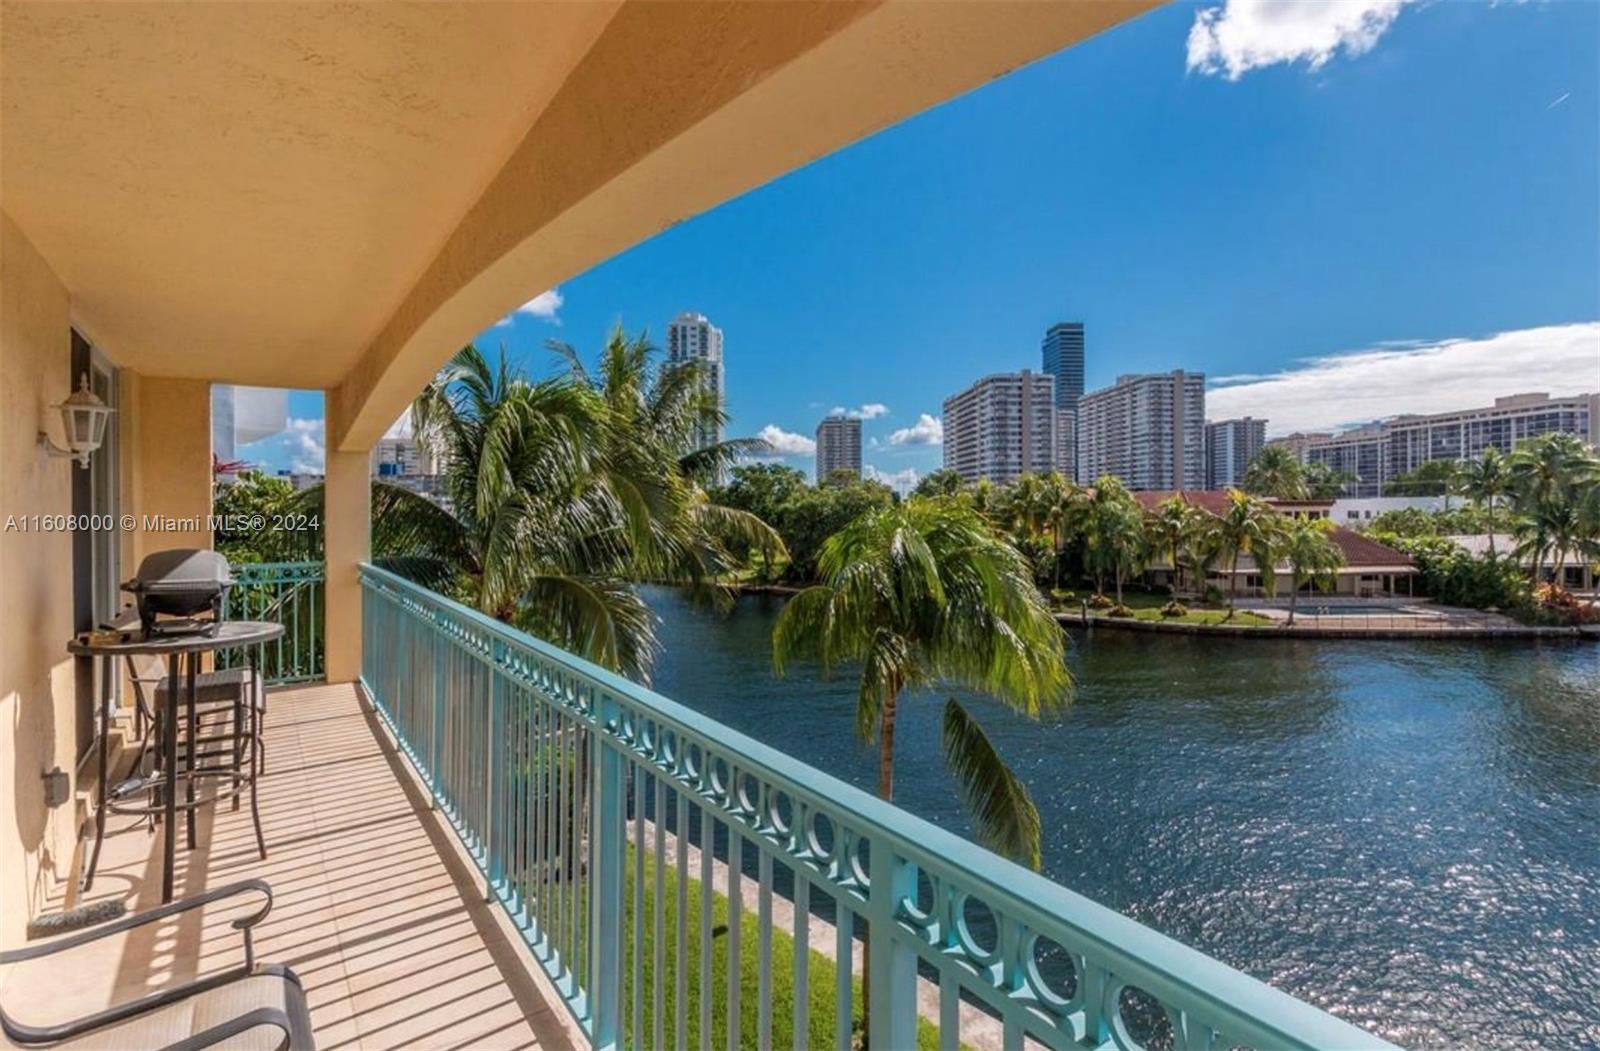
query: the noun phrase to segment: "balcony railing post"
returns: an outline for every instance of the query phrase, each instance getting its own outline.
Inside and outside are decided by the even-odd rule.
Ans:
[[[594,726],[589,738],[592,779],[592,856],[594,871],[589,907],[593,944],[589,945],[591,965],[592,1040],[595,1051],[604,1051],[621,1046],[624,881],[625,847],[624,836],[626,772],[622,755],[607,740],[620,719],[620,706],[614,697],[601,690],[597,695]]]
[[[428,781],[430,792],[430,809],[438,809],[438,788],[440,776],[441,744],[444,733],[445,700],[447,685],[447,670],[449,650],[440,614],[435,613],[433,624],[433,663],[434,671],[431,707],[430,758],[428,774]]]
[[[1083,1004],[1086,1041],[1095,1047],[1110,1038],[1107,1006],[1105,999],[1108,988],[1108,975],[1104,967],[1091,963],[1085,957],[1074,957],[1074,967],[1078,974],[1081,985],[1080,998]]]
[[[868,1046],[877,1049],[895,1049],[915,1047],[917,1034],[916,951],[896,935],[898,902],[915,899],[917,886],[916,867],[895,855],[892,845],[881,839],[870,840],[869,874],[870,878],[868,909],[869,926],[868,959]]]
[[[503,722],[507,685],[503,672],[505,647],[502,642],[495,640],[490,643],[490,658],[488,669],[491,680],[485,743],[485,805],[484,838],[485,900],[491,902],[495,899],[495,885],[502,877],[502,858],[504,848],[497,824],[500,809],[497,805],[499,782],[505,776],[501,759],[498,731]]]

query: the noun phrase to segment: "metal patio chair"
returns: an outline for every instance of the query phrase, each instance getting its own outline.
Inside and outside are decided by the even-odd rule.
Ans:
[[[41,944],[0,953],[0,1026],[14,1046],[78,1051],[193,1051],[225,1044],[231,1051],[314,1051],[313,1032],[304,993],[298,977],[286,966],[255,963],[252,930],[271,911],[272,895],[268,884],[260,880],[246,880],[208,891],[120,920]],[[243,963],[225,970],[107,1007],[85,1017],[46,1024],[20,1020],[6,1003],[5,982],[13,969],[217,902],[254,892],[266,899],[259,910],[230,924],[243,935]]]

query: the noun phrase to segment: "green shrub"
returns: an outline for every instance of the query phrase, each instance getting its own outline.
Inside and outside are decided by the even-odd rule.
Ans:
[[[1097,593],[1090,597],[1089,604],[1094,610],[1106,610],[1111,608],[1115,605],[1114,601],[1103,594]]]
[[[1160,615],[1165,618],[1175,618],[1187,616],[1189,612],[1188,608],[1183,604],[1176,600],[1172,600],[1163,605],[1160,609]]]
[[[1412,556],[1419,568],[1421,591],[1443,604],[1478,609],[1528,610],[1535,604],[1527,574],[1514,558],[1499,554],[1476,557],[1464,551],[1448,538],[1436,536],[1409,536],[1385,532],[1374,532],[1373,536],[1380,542]]]
[[[1107,617],[1126,619],[1135,617],[1135,611],[1126,605],[1118,604],[1114,604],[1106,612]]]

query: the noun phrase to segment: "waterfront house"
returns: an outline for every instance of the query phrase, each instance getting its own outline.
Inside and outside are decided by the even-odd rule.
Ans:
[[[1354,530],[1335,523],[1328,536],[1342,553],[1344,563],[1336,572],[1335,585],[1327,594],[1358,597],[1411,596],[1418,570],[1413,557],[1382,544]],[[1132,494],[1146,511],[1154,511],[1162,502],[1175,497],[1204,512],[1218,517],[1225,512],[1230,498],[1228,490],[1192,490],[1168,491],[1146,490]],[[1263,575],[1253,556],[1241,555],[1236,569],[1224,564],[1212,567],[1206,580],[1224,591],[1230,591],[1230,579],[1236,576],[1235,594],[1259,597],[1265,593]],[[1288,517],[1329,518],[1334,501],[1313,499],[1289,500],[1268,498],[1264,502]],[[1158,553],[1146,569],[1155,586],[1170,586],[1175,578],[1167,557]],[[1287,564],[1277,567],[1280,582],[1288,578]]]
[[[1541,575],[1543,579],[1555,582],[1569,590],[1581,593],[1593,593],[1600,584],[1600,573],[1596,572],[1596,562],[1577,552],[1560,552],[1551,550],[1545,553],[1541,563]],[[1516,535],[1506,533],[1486,534],[1472,534],[1451,535],[1446,538],[1464,552],[1475,558],[1486,557],[1491,549],[1502,558],[1515,558],[1522,567],[1531,573],[1534,563],[1532,551],[1517,552],[1521,541]],[[1556,580],[1556,563],[1561,563],[1560,579]]]
[[[868,134],[1140,13],[1149,3],[815,3],[41,4],[0,5],[4,152],[0,186],[0,536],[0,948],[29,945],[29,922],[87,902],[116,901],[141,914],[159,899],[155,842],[141,819],[115,821],[91,892],[79,892],[85,825],[104,789],[89,758],[105,741],[113,762],[140,730],[126,683],[104,683],[114,702],[100,718],[94,667],[67,655],[68,637],[117,613],[119,580],[153,550],[211,546],[213,388],[220,383],[326,392],[325,564],[251,567],[250,586],[310,596],[316,646],[270,661],[262,803],[266,861],[237,811],[204,807],[200,845],[179,853],[178,895],[256,877],[272,884],[276,905],[256,931],[256,955],[300,972],[318,1046],[685,1046],[691,991],[704,1041],[716,1010],[749,1023],[730,1043],[769,1044],[776,1024],[809,1034],[807,974],[827,978],[840,1021],[827,1041],[850,1046],[851,970],[869,973],[872,1046],[910,1047],[918,1024],[939,1027],[943,1046],[1129,1045],[1128,996],[1142,989],[1182,1045],[1383,1046],[1370,1035],[655,694],[368,564],[371,452],[410,399],[460,345],[536,295],[666,228]],[[81,1015],[233,965],[232,915],[206,908],[93,942],[64,970],[0,967],[0,1001],[13,1020]],[[60,404],[80,382],[115,413],[99,441],[64,459]],[[871,929],[870,951],[806,904]],[[1036,962],[1071,957],[1071,990]],[[772,979],[780,952],[802,963],[783,983]],[[987,934],[971,930],[969,900],[991,918]],[[712,940],[713,899],[734,919]],[[847,964],[825,973],[807,947]]]

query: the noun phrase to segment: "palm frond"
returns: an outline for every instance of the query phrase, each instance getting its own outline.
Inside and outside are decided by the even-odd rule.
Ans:
[[[956,781],[961,796],[972,817],[978,840],[993,850],[1037,870],[1040,865],[1041,824],[1039,814],[1026,787],[1002,759],[980,725],[953,698],[945,703],[943,718],[942,745],[944,758]]]
[[[699,480],[710,479],[719,471],[729,469],[750,458],[767,455],[772,452],[771,443],[759,438],[733,438],[691,450],[679,458],[678,466],[685,476]]]
[[[659,645],[655,631],[655,616],[633,586],[613,578],[549,573],[535,574],[515,620],[519,627],[605,667],[648,684],[650,667]]]
[[[578,350],[567,342],[554,339],[546,341],[546,348],[562,360],[570,377],[576,382],[592,386],[592,380]]]
[[[474,570],[470,544],[463,526],[448,510],[426,497],[402,487],[382,482],[373,482],[371,499],[371,546],[375,558],[423,558],[452,566],[456,572],[469,573]]]
[[[448,562],[441,559],[418,555],[414,556],[402,555],[380,556],[374,555],[373,562],[377,566],[431,590],[447,595],[455,593],[460,578],[457,569]]]

